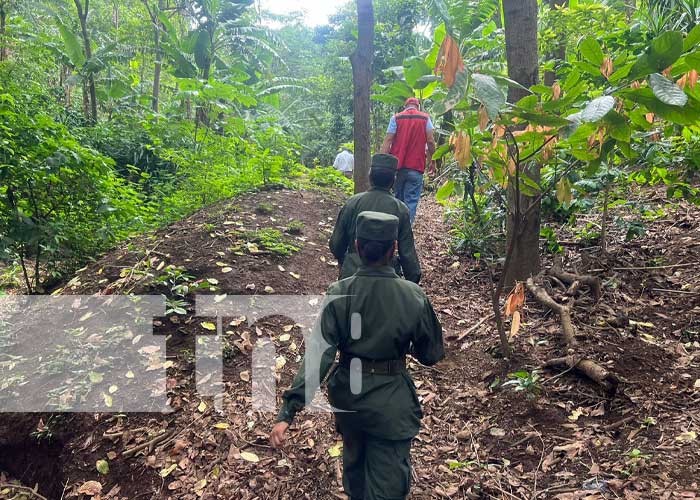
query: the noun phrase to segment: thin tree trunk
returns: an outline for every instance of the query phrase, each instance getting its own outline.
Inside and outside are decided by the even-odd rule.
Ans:
[[[152,22],[154,31],[154,50],[155,54],[154,73],[152,92],[152,109],[156,115],[159,111],[159,105],[160,85],[162,66],[163,53],[161,43],[161,38],[160,33],[162,28],[162,24],[158,18],[157,13],[152,10],[149,5],[148,0],[142,0],[147,10]],[[158,12],[162,12],[165,7],[165,0],[158,0]]]
[[[160,44],[160,38],[159,29],[156,27],[154,38],[155,46],[155,56],[154,75],[152,93],[153,94],[152,101],[152,108],[156,115],[159,111],[160,77],[161,79],[162,61],[162,52]]]
[[[85,54],[87,62],[91,59],[92,55],[90,40],[87,28],[87,19],[89,11],[89,0],[85,0],[84,9],[80,0],[74,0],[80,22]],[[91,115],[89,119],[92,124],[96,124],[97,120],[97,100],[94,75],[91,71],[87,76],[88,80],[88,86],[90,102]]]
[[[558,44],[555,50],[555,52],[549,55],[548,59],[555,59],[558,61],[563,61],[566,56],[565,33],[558,33]],[[556,80],[557,74],[556,69],[545,71],[544,76],[544,84],[551,87]],[[568,5],[568,0],[550,0],[550,8],[555,9],[565,7]]]
[[[607,235],[608,215],[609,193],[609,186],[610,185],[606,184],[604,190],[603,210],[601,226],[600,243],[601,249],[604,254],[607,253]]]
[[[372,78],[372,65],[374,45],[374,14],[372,0],[357,0],[358,26],[358,41],[356,49],[350,57],[353,75],[354,99],[354,174],[355,193],[369,190],[369,171],[371,162],[370,97],[370,90]]]
[[[6,60],[7,56],[6,37],[5,39],[6,31],[6,25],[7,13],[5,9],[5,3],[0,1],[0,61]]]
[[[509,77],[527,88],[538,83],[537,0],[503,0],[507,60]],[[522,281],[538,273],[540,269],[539,246],[540,218],[540,199],[519,194],[519,205],[522,209],[522,219],[519,224],[514,221],[516,215],[512,209],[516,204],[514,199],[518,190],[512,185],[508,190],[510,210],[507,225],[507,247],[513,242],[512,263],[506,270],[505,284],[509,286],[516,281]],[[521,165],[522,172],[536,182],[540,182],[540,166],[533,161],[528,165]],[[525,90],[511,85],[508,95],[509,102],[515,103],[529,93]]]

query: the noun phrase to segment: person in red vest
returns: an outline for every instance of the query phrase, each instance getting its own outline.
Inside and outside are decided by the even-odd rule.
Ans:
[[[423,175],[430,159],[430,175],[434,173],[435,163],[432,158],[436,148],[433,132],[434,127],[429,115],[420,111],[420,101],[412,96],[405,101],[405,110],[391,117],[383,144],[381,148],[381,153],[390,153],[399,159],[399,168],[394,188],[395,196],[409,207],[411,224],[414,222],[423,184]]]

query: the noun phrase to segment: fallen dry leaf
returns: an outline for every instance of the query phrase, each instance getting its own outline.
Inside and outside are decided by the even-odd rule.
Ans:
[[[83,483],[78,490],[78,493],[83,494],[90,496],[95,496],[100,494],[103,488],[102,484],[96,481],[88,481]]]

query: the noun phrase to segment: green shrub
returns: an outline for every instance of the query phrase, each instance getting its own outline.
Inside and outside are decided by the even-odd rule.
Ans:
[[[329,188],[335,188],[340,190],[351,196],[353,192],[354,182],[347,178],[339,171],[331,167],[320,167],[316,168],[308,169],[308,178],[311,185],[316,187]]]
[[[0,168],[0,259],[20,262],[28,291],[39,292],[47,277],[57,278],[60,272],[78,267],[88,256],[92,256],[132,231],[144,228],[144,216],[150,216],[142,198],[133,187],[116,174],[111,160],[88,148],[82,147],[64,126],[57,123],[48,115],[33,112],[21,98],[16,99],[0,87],[0,114],[4,117],[0,126],[0,155],[3,159]]]

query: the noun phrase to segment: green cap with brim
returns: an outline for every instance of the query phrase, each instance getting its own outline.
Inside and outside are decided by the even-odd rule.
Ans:
[[[371,168],[376,169],[381,168],[394,171],[398,170],[398,158],[390,154],[385,154],[381,153],[372,155]]]
[[[363,211],[358,215],[357,219],[356,238],[377,241],[392,241],[397,240],[398,236],[399,219],[396,216],[384,213],[371,211]]]

